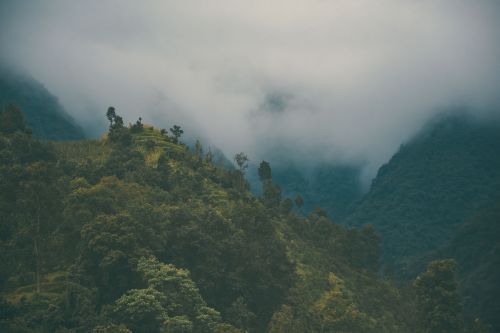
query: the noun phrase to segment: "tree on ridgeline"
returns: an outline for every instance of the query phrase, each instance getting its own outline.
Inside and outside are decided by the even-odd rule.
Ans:
[[[272,182],[272,173],[270,165],[268,161],[262,161],[259,166],[258,171],[259,178],[261,182],[262,186],[263,194],[262,201],[266,207],[278,207],[281,202],[281,191],[280,187]],[[288,212],[293,204],[291,201],[286,203],[282,210]]]
[[[109,126],[108,135],[110,141],[114,143],[118,143],[128,147],[132,143],[132,138],[127,128],[125,128],[123,118],[117,114],[114,107],[110,106],[107,111],[106,116],[109,122]]]
[[[182,135],[184,132],[179,125],[174,125],[171,129],[170,127],[170,132],[172,133],[174,141],[174,143],[178,143],[180,142],[179,140]]]
[[[238,182],[240,190],[244,190],[245,188],[245,177],[244,179],[245,172],[248,167],[248,163],[249,161],[248,157],[245,153],[241,152],[236,154],[235,153],[234,160],[238,167],[237,174]]]

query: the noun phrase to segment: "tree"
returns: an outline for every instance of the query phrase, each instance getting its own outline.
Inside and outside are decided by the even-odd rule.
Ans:
[[[197,160],[201,161],[203,152],[203,148],[201,143],[200,140],[196,140],[195,147],[195,156]]]
[[[41,291],[42,275],[56,256],[44,256],[52,246],[48,241],[56,228],[60,218],[62,199],[59,165],[55,161],[54,152],[48,144],[35,140],[28,134],[24,123],[24,119],[18,108],[13,108],[0,113],[0,121],[7,120],[7,123],[0,122],[0,127],[5,125],[6,133],[0,131],[0,240],[1,251],[0,285],[13,275],[22,271],[34,277],[37,294]]]
[[[304,201],[301,195],[299,194],[297,194],[294,201],[295,201],[295,204],[299,210],[301,209],[304,204]]]
[[[109,122],[109,126],[108,137],[111,142],[119,143],[125,145],[129,145],[132,139],[128,130],[124,126],[123,118],[117,114],[114,107],[110,106],[107,111],[106,116]]]
[[[262,161],[258,169],[258,173],[260,181],[263,182],[267,181],[272,179],[272,175],[271,168],[269,162],[265,161]]]
[[[42,269],[42,249],[46,246],[45,241],[52,228],[50,224],[54,223],[54,217],[57,216],[58,203],[61,199],[56,179],[57,175],[53,164],[45,161],[37,161],[25,167],[26,172],[23,180],[19,183],[22,194],[21,201],[30,220],[27,224],[25,230],[29,235],[33,242],[33,251],[35,263],[36,292],[40,292]]]
[[[144,289],[133,289],[128,291],[116,301],[113,310],[113,315],[118,323],[123,323],[134,332],[142,332],[146,333],[153,332],[159,332],[160,327],[164,321],[168,318],[166,311],[160,302],[164,297],[160,292],[152,288],[148,288]]]
[[[268,161],[262,161],[259,166],[258,171],[259,178],[261,182],[263,193],[262,201],[266,207],[278,207],[281,202],[281,188],[277,185],[273,184],[272,179],[272,173],[270,165]],[[287,213],[293,205],[290,201],[285,204],[281,212]]]
[[[237,177],[238,177],[239,188],[243,191],[245,186],[244,187],[245,183],[244,177],[245,171],[248,167],[248,162],[249,160],[246,154],[242,152],[240,152],[234,156],[234,159],[239,169],[237,172],[238,173]]]
[[[301,327],[297,327],[297,323],[294,320],[293,309],[288,305],[284,304],[278,311],[274,313],[270,322],[268,326],[268,333],[294,333],[305,332]]]
[[[455,273],[457,265],[454,260],[440,260],[431,262],[426,271],[418,276],[413,284],[417,297],[417,307],[419,314],[423,332],[426,333],[456,333],[463,332],[463,309],[458,289],[458,284],[455,278]]]
[[[24,116],[20,109],[13,105],[8,105],[5,109],[0,111],[0,133],[6,134],[10,134],[19,131],[24,132],[28,132],[25,122]]]
[[[249,160],[246,154],[242,152],[240,152],[234,156],[234,159],[238,167],[240,172],[243,174],[248,167],[248,164]]]
[[[208,151],[205,156],[205,163],[210,164],[208,165],[212,165],[213,161],[213,154],[209,146]]]
[[[182,135],[184,132],[179,125],[174,125],[170,130],[172,134],[174,137],[174,141],[175,143],[179,143],[179,140]]]
[[[142,117],[139,117],[135,124],[132,125],[131,130],[133,133],[137,133],[142,131],[144,127],[143,123],[142,122]]]
[[[113,310],[114,315],[117,321],[125,324],[135,332],[189,333],[187,332],[206,333],[217,332],[222,323],[219,312],[207,306],[200,294],[196,285],[191,279],[187,270],[177,268],[173,265],[161,263],[157,258],[150,256],[140,258],[137,265],[137,270],[142,276],[147,288],[130,290],[116,301]]]
[[[110,123],[110,128],[114,124],[116,116],[115,108],[111,106],[109,106],[107,111],[106,116],[108,120]]]
[[[319,332],[354,332],[359,333],[366,332],[366,333],[374,331],[373,319],[359,309],[350,291],[345,286],[344,281],[332,273],[328,276],[329,289],[312,305],[311,312]]]
[[[234,301],[226,312],[226,316],[231,323],[237,327],[242,329],[253,326],[253,322],[257,319],[254,313],[248,309],[247,303],[245,299],[240,296]]]
[[[286,214],[290,213],[290,212],[293,207],[293,201],[289,198],[287,198],[281,202],[280,207],[281,213]]]
[[[117,114],[114,107],[110,106],[107,111],[106,116],[110,124],[109,129],[110,131],[115,130],[116,130],[123,127],[124,123],[123,122],[123,118]]]

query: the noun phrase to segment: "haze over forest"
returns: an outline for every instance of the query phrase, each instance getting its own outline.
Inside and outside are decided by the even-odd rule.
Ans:
[[[288,0],[134,1],[0,0],[0,332],[38,333],[500,333],[500,2],[496,0]]]
[[[357,1],[312,1],[308,0],[235,2],[227,0],[201,1],[86,1],[2,1],[0,8],[0,39],[2,63],[30,74],[46,86],[90,136],[99,137],[107,127],[102,111],[113,104],[128,120],[143,116],[145,122],[167,127],[175,123],[182,125],[192,136],[201,138],[222,150],[229,157],[242,150],[255,162],[263,158],[291,160],[303,164],[323,162],[364,164],[366,180],[373,177],[378,167],[387,161],[400,145],[413,135],[435,114],[450,109],[465,109],[482,116],[495,112],[500,104],[500,70],[499,59],[500,3],[496,1],[411,1],[407,0]]]

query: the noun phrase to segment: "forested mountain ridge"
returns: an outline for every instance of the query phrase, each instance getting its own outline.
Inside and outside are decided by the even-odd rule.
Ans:
[[[298,195],[302,197],[304,203],[300,210],[303,214],[308,214],[318,207],[326,211],[333,221],[339,222],[349,214],[352,205],[361,199],[363,193],[360,179],[361,167],[354,165],[341,165],[329,163],[322,163],[314,166],[298,165],[291,162],[280,161],[277,166],[273,166],[273,180],[281,188],[283,195],[294,198]],[[253,188],[256,181],[251,182]]]
[[[464,299],[465,313],[470,318],[480,318],[485,322],[491,324],[495,332],[500,330],[500,319],[498,315],[500,311],[500,289],[498,285],[500,278],[500,196],[493,203],[483,207],[460,227],[450,242],[446,243],[437,250],[421,258],[415,270],[422,267],[424,262],[441,258],[454,258],[458,264],[458,274]]]
[[[357,226],[370,222],[380,234],[383,240],[383,254],[384,262],[392,266],[400,276],[411,276],[414,272],[407,271],[407,264],[415,258],[440,247],[452,238],[462,223],[478,212],[485,205],[493,203],[500,194],[500,122],[496,121],[484,122],[465,115],[447,115],[438,118],[428,124],[413,140],[402,146],[386,165],[382,166],[373,182],[370,190],[353,210],[346,220],[347,224]]]
[[[27,122],[34,135],[39,138],[54,140],[79,140],[85,137],[83,130],[79,127],[64,109],[58,101],[56,97],[49,92],[43,85],[32,78],[24,74],[15,72],[0,65],[0,99],[1,107],[4,108],[10,104],[16,105],[22,109],[26,117]]]
[[[466,315],[470,318],[478,317],[491,326],[494,332],[500,330],[498,315],[500,307],[497,282],[499,277],[498,262],[500,255],[498,248],[500,233],[500,219],[498,205],[500,194],[500,123],[497,119],[481,120],[463,115],[444,115],[429,123],[412,141],[402,146],[389,162],[380,169],[369,191],[343,223],[356,226],[366,223],[372,224],[382,238],[382,263],[387,267],[386,272],[401,281],[413,279],[433,259],[454,258],[458,263],[458,275],[463,296]]]
[[[214,165],[211,151],[204,152],[200,142],[192,152],[180,141],[183,131],[176,125],[170,129],[171,134],[142,124],[140,120],[127,128],[112,107],[108,110],[109,134],[99,141],[41,142],[31,137],[17,109],[11,108],[1,113],[0,142],[0,219],[1,223],[0,264],[0,329],[7,332],[369,332],[423,332],[445,324],[454,329],[442,332],[462,330],[460,302],[453,278],[454,264],[446,262],[433,264],[411,290],[400,290],[378,277],[379,238],[369,226],[359,229],[347,229],[331,222],[321,209],[304,218],[292,213],[293,200],[282,198],[273,183],[269,164],[263,161],[258,169],[264,192],[260,198],[252,196],[244,178],[247,156],[238,153],[236,170],[225,170]],[[429,285],[446,286],[446,294],[432,292]],[[446,305],[431,313],[427,311],[429,302]]]

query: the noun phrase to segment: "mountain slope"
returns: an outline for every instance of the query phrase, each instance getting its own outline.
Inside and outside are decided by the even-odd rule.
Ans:
[[[59,103],[56,97],[51,94],[42,84],[27,76],[19,73],[15,73],[8,69],[0,67],[0,102],[3,108],[9,104],[15,104],[22,109],[27,119],[28,124],[36,137],[52,140],[76,140],[84,138],[83,130],[75,123]]]
[[[486,204],[491,203],[500,193],[500,127],[498,122],[486,123],[461,115],[439,117],[430,123],[420,134],[407,144],[402,146],[389,162],[380,169],[368,192],[347,219],[348,224],[356,226],[368,223],[373,224],[383,239],[383,257],[386,264],[393,265],[397,274],[404,276],[412,272],[407,271],[407,264],[414,258],[436,249],[453,237],[460,225]]]
[[[311,212],[315,207],[320,207],[325,210],[328,214],[335,221],[342,219],[347,213],[351,205],[362,197],[362,193],[360,181],[360,169],[353,166],[341,166],[325,164],[321,164],[313,168],[305,174],[299,170],[292,167],[275,168],[273,171],[275,180],[282,188],[285,196],[289,196],[293,198],[296,194],[300,194],[304,200],[304,212]]]
[[[471,319],[478,318],[492,326],[492,331],[497,333],[500,329],[500,319],[498,315],[500,311],[500,289],[497,284],[500,279],[500,198],[492,204],[482,208],[479,212],[465,222],[459,229],[450,242],[428,256],[421,259],[423,261],[432,260],[440,258],[454,258],[459,266],[459,278],[464,299],[465,313]]]
[[[300,212],[307,214],[311,212],[316,208],[321,207],[336,223],[347,215],[351,206],[361,198],[363,193],[360,182],[360,176],[361,168],[353,165],[339,165],[324,163],[313,166],[301,166],[291,162],[287,163],[282,160],[273,166],[272,173],[274,182],[281,188],[282,196],[295,199],[297,195],[301,196],[304,202],[303,208],[301,206]],[[251,174],[249,178],[253,192],[259,195],[260,187],[257,174]]]
[[[215,165],[210,155],[191,151],[175,137],[139,122],[129,127],[110,109],[110,131],[103,139],[94,141],[42,142],[33,139],[22,127],[0,134],[0,278],[0,330],[8,332],[192,332],[196,333],[289,332],[314,332],[337,331],[362,333],[412,332],[412,300],[403,296],[399,290],[377,276],[379,240],[371,228],[350,230],[333,223],[320,211],[304,218],[291,213],[290,206],[278,201],[267,202],[250,194],[241,170],[226,170]]]

